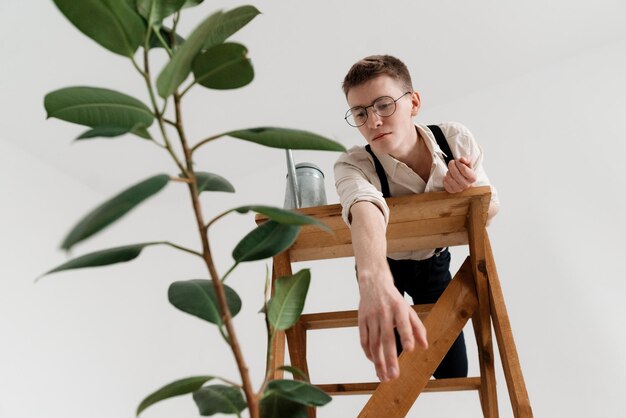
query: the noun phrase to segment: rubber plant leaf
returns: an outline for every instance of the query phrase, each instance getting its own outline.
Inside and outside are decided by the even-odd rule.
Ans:
[[[254,6],[242,6],[226,12],[218,11],[208,17],[195,28],[181,47],[177,49],[157,78],[157,89],[160,96],[166,98],[173,94],[191,72],[193,61],[201,51],[222,43],[229,37],[244,26],[260,13]]]
[[[150,242],[148,243],[134,244],[107,249],[89,253],[72,259],[50,270],[39,277],[38,279],[49,274],[67,270],[83,268],[104,266],[129,261],[138,257],[143,249],[148,246],[160,244],[160,242]]]
[[[240,262],[260,260],[276,255],[290,247],[295,240],[299,232],[300,227],[296,225],[288,225],[269,220],[259,226],[244,237],[237,245],[233,251],[232,256],[236,262]]]
[[[282,224],[295,225],[312,225],[324,230],[330,232],[330,228],[323,223],[312,217],[304,215],[294,211],[275,207],[260,205],[247,205],[249,206],[244,206],[233,209],[233,210],[243,214],[252,211],[266,216],[270,219]]]
[[[60,119],[65,121],[90,127],[95,130],[108,132],[109,134],[116,133],[123,134],[141,128],[148,128],[154,122],[154,115],[147,106],[140,101],[132,97],[116,91],[101,88],[80,86],[60,89],[47,94],[44,100],[44,106],[47,112],[47,117]],[[82,135],[93,135],[91,131]]]
[[[61,248],[68,250],[78,243],[95,234],[104,229],[128,213],[140,204],[163,189],[170,179],[169,175],[163,174],[158,174],[134,185],[98,206],[81,219],[68,234],[62,243]]]
[[[143,41],[145,30],[145,25],[140,15],[130,6],[128,1],[122,0],[53,0],[58,8],[73,25],[87,36],[105,48],[117,54],[129,57],[133,57],[137,49]]]
[[[194,376],[178,380],[168,384],[147,396],[140,404],[137,409],[136,414],[137,416],[150,406],[158,402],[174,397],[192,393],[199,389],[207,382],[215,378],[207,375],[208,376]]]
[[[297,322],[303,310],[306,297],[310,282],[310,270],[304,269],[291,276],[280,277],[276,280],[274,294],[268,303],[268,320],[273,327],[278,330],[284,330],[289,328]]]
[[[247,406],[240,389],[232,386],[222,385],[212,385],[201,388],[193,393],[193,398],[202,416],[211,416],[219,413],[226,414],[235,414],[239,415]]]
[[[330,151],[335,151],[344,152],[346,147],[335,141],[307,131],[293,129],[270,127],[259,127],[228,132],[223,134],[229,136],[270,147],[284,149],[292,149]]]
[[[168,298],[171,304],[182,311],[217,325],[221,325],[222,321],[217,298],[212,281],[204,279],[194,279],[186,281],[177,281],[171,284],[168,290]],[[224,284],[227,304],[233,317],[240,311],[242,303],[240,298],[235,290]]]
[[[240,88],[250,83],[254,77],[254,71],[245,46],[235,43],[223,43],[215,46],[203,52],[195,59],[192,69],[197,83],[208,88],[222,90]]]

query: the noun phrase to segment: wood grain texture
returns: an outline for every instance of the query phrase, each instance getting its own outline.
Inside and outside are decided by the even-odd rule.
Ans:
[[[465,222],[472,199],[479,199],[483,210],[481,214],[485,220],[491,194],[490,186],[483,186],[468,189],[462,193],[451,195],[446,192],[439,192],[395,197],[386,199],[391,213],[387,230],[388,248],[389,253],[468,244]],[[341,206],[337,204],[329,205],[298,209],[297,212],[312,216],[328,226],[333,233],[326,232],[312,226],[304,226],[290,251],[291,262],[346,257],[353,256],[351,234],[349,229],[341,217]],[[268,219],[262,215],[256,215],[256,223],[262,223]]]
[[[510,400],[515,418],[532,418],[533,414],[520,363],[506,306],[489,239],[486,237],[487,268],[489,284],[491,313],[493,320],[495,333]]]
[[[422,393],[435,392],[462,391],[479,390],[481,382],[479,377],[469,377],[467,378],[433,379],[429,380]],[[316,384],[315,386],[332,396],[351,395],[358,395],[371,394],[377,389],[380,384],[379,382],[367,382],[363,383],[347,383],[325,384]]]
[[[349,310],[347,311],[323,312],[322,313],[304,314],[301,316],[300,320],[305,329],[309,330],[328,329],[334,328],[355,327],[358,325],[358,310]],[[424,304],[420,305],[411,305],[412,309],[417,313],[421,320],[424,320],[434,305],[435,304]]]
[[[471,264],[479,303],[479,307],[473,318],[474,330],[477,343],[481,380],[480,399],[484,417],[489,418],[498,418],[498,411],[494,359],[489,301],[489,286],[487,278],[485,241],[486,233],[485,222],[481,215],[482,208],[479,201],[472,201],[470,205],[470,212],[468,216],[468,232]]]

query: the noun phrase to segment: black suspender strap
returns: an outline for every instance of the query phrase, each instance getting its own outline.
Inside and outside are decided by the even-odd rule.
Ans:
[[[379,178],[381,185],[381,191],[385,199],[391,197],[390,192],[388,181],[382,165],[371,149],[369,144],[364,147],[371,156],[372,156],[377,174]]]
[[[444,159],[447,166],[454,158],[448,143],[442,130],[438,125],[427,125],[433,134],[440,148],[444,154]],[[384,198],[391,197],[388,181],[381,163],[371,149],[369,144],[365,146],[366,151],[372,156],[377,174],[381,184],[381,190]],[[435,256],[438,256],[445,248],[437,248],[435,251]]]
[[[438,125],[428,125],[428,127],[434,135],[437,142],[440,148],[444,154],[444,159],[447,167],[449,162],[453,160],[454,158],[448,143],[442,130]]]
[[[447,166],[454,158],[448,143],[442,130],[438,125],[428,125],[428,127],[434,135],[437,142],[444,155],[444,159]],[[385,198],[391,197],[390,190],[387,178],[381,163],[371,149],[369,144],[364,147],[371,156],[372,156],[377,174],[381,183],[381,191]]]
[[[437,142],[440,148],[444,154],[444,159],[447,166],[454,158],[448,143],[442,130],[438,125],[428,125],[428,127],[434,135]],[[436,248],[435,251],[435,256],[437,256],[446,248]]]

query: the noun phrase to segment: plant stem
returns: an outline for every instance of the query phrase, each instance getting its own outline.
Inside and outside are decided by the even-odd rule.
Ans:
[[[233,270],[237,267],[239,263],[237,261],[224,275],[222,278],[222,282],[224,283],[226,279]]]
[[[180,97],[183,97],[196,83],[195,79],[194,81],[189,84],[189,86],[188,86],[184,89],[180,95]]]
[[[174,96],[174,101],[176,117],[175,121],[180,141],[184,152],[186,163],[186,177],[190,179],[189,190],[203,248],[203,256],[211,277],[217,298],[220,311],[222,315],[222,322],[227,330],[228,341],[236,361],[242,380],[242,384],[251,418],[259,418],[259,400],[252,387],[248,367],[246,363],[232,323],[232,315],[227,304],[224,286],[218,274],[213,261],[206,228],[202,212],[196,176],[193,167],[192,153],[189,147],[183,127],[181,111],[180,95],[176,92]]]
[[[180,246],[167,241],[163,241],[162,244],[171,246],[172,247],[191,254],[201,257],[203,257],[203,254],[199,252]]]
[[[159,30],[153,30],[155,35],[163,47],[166,51],[169,57],[173,56],[172,55],[172,51],[167,44],[167,43],[163,38]]]
[[[223,212],[215,217],[207,223],[206,227],[207,231],[211,225],[220,219],[234,211],[231,209],[224,212]]]
[[[165,127],[163,113],[159,111],[150,77],[149,56],[149,50],[148,46],[150,34],[153,29],[148,29],[145,40],[143,51],[144,68],[142,71],[132,59],[133,63],[144,79],[148,90],[151,102],[165,145],[164,145],[170,155],[182,173],[186,173],[185,168],[179,160],[178,157],[172,147]],[[167,103],[167,98],[164,102]]]
[[[196,151],[199,147],[215,139],[219,138],[223,136],[223,134],[219,134],[219,135],[212,136],[205,139],[201,141],[192,147],[191,150],[192,153]]]
[[[266,371],[264,380],[257,394],[260,399],[263,395],[267,386],[272,377],[274,370],[272,367],[273,359],[273,352],[272,348],[275,338],[275,332],[270,325],[268,313],[268,303],[270,296],[270,285],[269,270],[266,269],[266,276],[264,296],[264,306],[265,314],[264,316],[266,325],[267,339],[266,366]]]

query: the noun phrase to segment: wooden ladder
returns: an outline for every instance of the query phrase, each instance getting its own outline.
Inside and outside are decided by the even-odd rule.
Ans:
[[[498,412],[492,339],[492,322],[496,337],[514,417],[533,417],[486,228],[487,212],[491,195],[489,186],[472,188],[458,195],[440,192],[389,198],[390,218],[387,229],[388,253],[469,244],[470,254],[435,305],[417,305],[413,307],[422,319],[427,330],[429,348],[403,352],[399,358],[400,377],[388,382],[345,383],[316,385],[330,395],[373,394],[358,416],[362,418],[405,417],[420,393],[434,391],[478,390],[484,417],[498,417]],[[291,263],[295,262],[353,256],[351,234],[341,217],[341,206],[336,204],[299,209],[300,213],[315,217],[330,227],[333,235],[310,226],[303,227],[295,243],[286,251],[273,258],[273,279],[292,274]],[[341,311],[304,314],[294,326],[276,337],[272,347],[274,378],[282,378],[284,371],[277,368],[284,363],[286,335],[292,365],[308,374],[307,353],[307,330],[357,326],[357,311]],[[454,341],[471,317],[478,347],[480,377],[444,379],[431,379],[432,375]],[[309,417],[315,418],[315,409],[309,407]],[[257,215],[257,224],[267,219]]]

